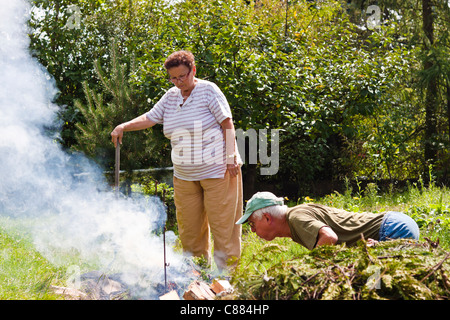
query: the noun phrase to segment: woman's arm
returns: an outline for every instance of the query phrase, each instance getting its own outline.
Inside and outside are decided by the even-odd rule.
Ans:
[[[237,163],[235,148],[235,132],[234,125],[231,118],[226,118],[221,124],[223,132],[226,148],[226,156],[227,170],[230,174],[233,177],[237,175],[239,171],[239,166]]]
[[[111,133],[112,141],[116,147],[117,142],[118,138],[121,145],[122,143],[123,132],[143,130],[151,127],[155,125],[157,123],[147,118],[146,114],[142,114],[144,115],[139,116],[132,120],[121,124],[115,127],[115,128]]]

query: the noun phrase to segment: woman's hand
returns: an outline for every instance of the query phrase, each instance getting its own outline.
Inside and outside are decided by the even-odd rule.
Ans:
[[[238,175],[239,173],[239,166],[236,162],[236,157],[233,164],[227,164],[227,170],[231,177],[234,177]]]
[[[136,131],[146,129],[151,127],[155,125],[156,123],[146,117],[146,114],[142,114],[144,115],[139,116],[132,120],[121,124],[115,127],[115,128],[111,133],[112,141],[114,144],[116,148],[117,144],[117,141],[119,141],[119,144],[122,144],[123,132],[128,131]]]
[[[119,142],[119,144],[122,144],[123,133],[124,131],[122,123],[121,125],[116,126],[114,130],[111,133],[111,139],[114,144],[115,147],[117,147],[117,142]]]

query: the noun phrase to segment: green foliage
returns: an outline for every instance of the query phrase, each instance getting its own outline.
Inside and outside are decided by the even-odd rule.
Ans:
[[[174,193],[174,189],[167,184],[165,183],[159,183],[149,177],[144,177],[137,186],[144,193],[148,195],[156,195],[162,197],[165,201],[169,201],[173,202]]]
[[[54,77],[62,94],[57,98],[64,124],[62,139],[64,144],[86,152],[107,167],[112,167],[113,153],[108,134],[117,124],[131,119],[149,110],[170,86],[163,65],[165,58],[175,50],[188,49],[197,57],[198,77],[214,81],[222,89],[231,105],[236,129],[280,129],[280,170],[276,176],[255,178],[297,195],[310,193],[312,182],[324,180],[330,181],[363,176],[373,179],[400,180],[419,177],[427,166],[424,158],[426,123],[424,106],[427,83],[434,77],[438,82],[436,121],[436,134],[432,141],[437,150],[436,173],[445,178],[448,173],[448,122],[445,87],[448,82],[448,14],[448,6],[436,5],[436,42],[424,49],[424,37],[419,6],[413,1],[377,1],[382,13],[379,28],[367,30],[367,2],[356,0],[344,4],[338,1],[314,3],[307,1],[280,1],[268,0],[252,1],[196,0],[182,1],[172,5],[166,1],[112,1],[77,0],[72,1],[34,0],[44,14],[33,13],[30,23],[34,31],[31,37],[31,46],[34,53]],[[162,135],[159,125],[148,132],[127,134],[124,150],[124,165],[127,170],[156,166],[166,166],[170,159],[168,143]],[[72,3],[81,9],[80,28],[64,27],[72,14],[68,9]],[[433,68],[424,72],[423,65],[424,60],[433,62]],[[117,48],[116,57],[110,52],[113,39]]]
[[[127,65],[121,63],[118,54],[118,49],[115,42],[112,42],[110,51],[111,63],[109,77],[104,73],[98,59],[95,63],[96,74],[102,85],[103,93],[97,93],[89,87],[87,82],[82,83],[87,102],[86,106],[79,100],[75,100],[75,106],[82,114],[85,120],[76,124],[77,129],[76,136],[79,144],[74,147],[106,166],[112,167],[112,163],[108,159],[114,159],[114,149],[111,140],[110,133],[115,126],[127,119],[133,118],[140,114],[144,102],[130,86],[126,71]],[[150,132],[140,132],[126,135],[123,140],[123,147],[121,147],[121,155],[120,166],[122,170],[129,170],[152,166],[168,166],[170,157],[167,153],[168,141],[161,140],[157,130]],[[157,156],[151,156],[157,151]]]
[[[102,28],[93,27],[89,22],[93,16],[95,18],[102,5],[102,1],[70,0],[55,1],[49,0],[33,0],[34,7],[31,13],[30,25],[33,31],[30,35],[31,42],[30,47],[32,53],[54,78],[60,92],[55,101],[61,108],[59,116],[62,121],[61,142],[63,146],[69,147],[77,142],[74,135],[75,124],[83,119],[74,105],[74,100],[82,98],[84,94],[82,86],[83,81],[88,81],[89,85],[95,83],[94,77],[93,60],[104,55],[107,50],[109,38]],[[68,8],[74,5],[80,10],[75,12]],[[70,17],[81,20],[70,20],[74,24],[68,24]]]
[[[445,245],[450,242],[450,236],[449,232],[450,224],[450,198],[448,189],[444,188],[438,188],[433,184],[427,188],[420,187],[420,191],[416,188],[409,187],[413,194],[410,207],[406,211],[418,224],[424,237],[439,239],[439,241]],[[417,199],[423,199],[421,201]]]

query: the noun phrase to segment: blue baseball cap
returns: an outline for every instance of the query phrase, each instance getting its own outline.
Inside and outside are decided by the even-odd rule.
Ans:
[[[258,192],[252,196],[250,200],[247,201],[245,212],[243,216],[235,224],[244,224],[254,211],[267,207],[277,205],[284,205],[283,198],[277,197],[271,192]]]

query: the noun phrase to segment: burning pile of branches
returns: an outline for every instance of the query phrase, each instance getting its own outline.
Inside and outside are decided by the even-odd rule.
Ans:
[[[172,270],[167,275],[165,267],[164,281],[155,282],[145,274],[134,275],[142,280],[132,284],[126,282],[127,275],[120,273],[108,274],[96,270],[81,274],[77,282],[67,287],[53,286],[49,288],[55,293],[60,295],[69,300],[123,300],[148,299],[171,300],[213,300],[232,291],[232,287],[227,280],[213,279],[204,280],[205,275],[201,271],[202,266],[196,264],[192,259],[186,258],[185,261],[184,269]],[[165,266],[170,268],[168,262]]]
[[[366,241],[361,241],[359,246],[351,248],[343,246],[324,246],[316,249],[295,259],[280,262],[269,266],[270,257],[286,249],[282,246],[275,244],[267,244],[262,251],[255,254],[254,259],[260,270],[255,275],[255,263],[240,267],[236,271],[231,282],[235,289],[233,299],[265,299],[269,300],[310,299],[352,299],[356,300],[371,299],[450,299],[450,253],[439,247],[438,243],[428,240],[424,242],[414,242],[406,240],[396,240],[380,243],[374,247],[368,247]]]

